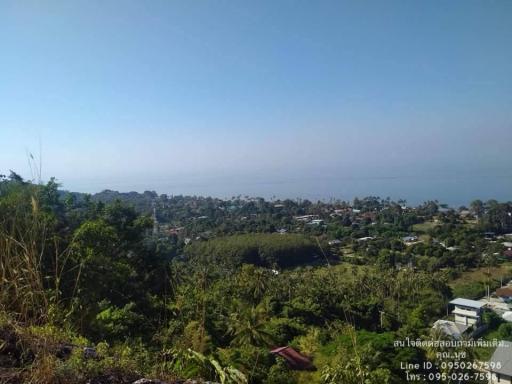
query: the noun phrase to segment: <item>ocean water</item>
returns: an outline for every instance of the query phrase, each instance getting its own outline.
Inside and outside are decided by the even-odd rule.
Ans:
[[[410,205],[416,205],[428,200],[436,200],[455,208],[465,205],[476,199],[506,201],[512,201],[512,175],[504,174],[463,175],[397,176],[388,177],[328,176],[316,177],[312,176],[296,177],[233,176],[203,177],[174,177],[143,180],[139,179],[121,180],[116,179],[87,181],[81,180],[65,184],[64,188],[69,190],[92,193],[107,189],[117,190],[122,192],[151,190],[172,195],[191,195],[227,198],[238,196],[263,197],[267,199],[280,198],[319,200],[330,201],[336,199],[352,201],[354,197],[377,196],[384,198],[389,197],[394,200],[403,199]]]

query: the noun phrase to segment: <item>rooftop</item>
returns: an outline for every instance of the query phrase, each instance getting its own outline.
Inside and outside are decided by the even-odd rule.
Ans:
[[[457,298],[451,301],[450,300],[450,304],[463,306],[471,308],[477,308],[477,309],[481,308],[486,305],[485,303],[478,301],[461,298]]]
[[[284,358],[288,363],[292,369],[299,370],[314,370],[315,368],[312,363],[310,358],[301,354],[301,353],[289,346],[285,346],[274,349],[270,351],[272,354],[276,354]]]
[[[512,376],[512,361],[511,357],[512,353],[512,342],[508,341],[500,341],[501,345],[497,347],[495,351],[490,360],[490,362],[493,362],[497,364],[500,363],[501,367],[497,368],[491,369],[492,372],[499,373],[505,375]]]
[[[496,295],[500,297],[512,297],[512,286],[505,286],[507,287],[498,288],[496,291]]]

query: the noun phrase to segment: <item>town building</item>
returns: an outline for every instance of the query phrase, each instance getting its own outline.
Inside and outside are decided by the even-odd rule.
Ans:
[[[318,219],[318,215],[304,215],[302,216],[295,216],[294,219],[298,221],[307,222],[309,222],[313,220]]]
[[[497,289],[495,294],[502,300],[506,302],[512,300],[512,286],[505,286],[507,287],[502,287]]]
[[[406,243],[410,243],[418,241],[418,237],[413,235],[409,236],[406,236],[402,238],[402,241]]]
[[[482,310],[486,303],[478,301],[461,298],[456,298],[449,303],[455,307],[452,313],[454,316],[454,323],[470,326],[474,325],[476,327],[480,326]]]

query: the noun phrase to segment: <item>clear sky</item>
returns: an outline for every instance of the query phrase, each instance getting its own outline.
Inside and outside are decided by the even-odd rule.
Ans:
[[[512,177],[512,0],[482,0],[376,1],[225,0],[79,1],[0,0],[0,174],[12,169],[29,178],[27,151],[38,155],[41,142],[44,179],[55,175],[68,189],[94,191],[106,188],[125,190],[155,189],[160,192],[189,192],[186,187],[195,186],[194,193],[210,194],[211,183],[233,184],[233,193],[251,192],[251,182],[275,184],[289,180],[369,179],[407,177],[426,179],[440,177]],[[376,184],[366,194],[381,194]]]

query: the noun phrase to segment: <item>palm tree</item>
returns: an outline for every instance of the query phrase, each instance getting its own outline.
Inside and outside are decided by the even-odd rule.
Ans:
[[[272,342],[272,337],[270,333],[266,331],[265,326],[268,319],[267,309],[264,303],[262,303],[255,307],[248,307],[239,302],[235,302],[236,310],[231,314],[228,329],[228,334],[233,335],[232,344],[240,346],[249,344],[255,346],[269,346]]]
[[[255,307],[248,307],[237,301],[235,307],[235,311],[231,314],[228,328],[228,332],[233,338],[231,344],[238,346],[251,345],[257,347],[267,347],[272,344],[272,336],[265,328],[268,318],[268,312],[265,303],[261,303]],[[262,350],[258,349],[254,365],[249,378],[253,375]]]

